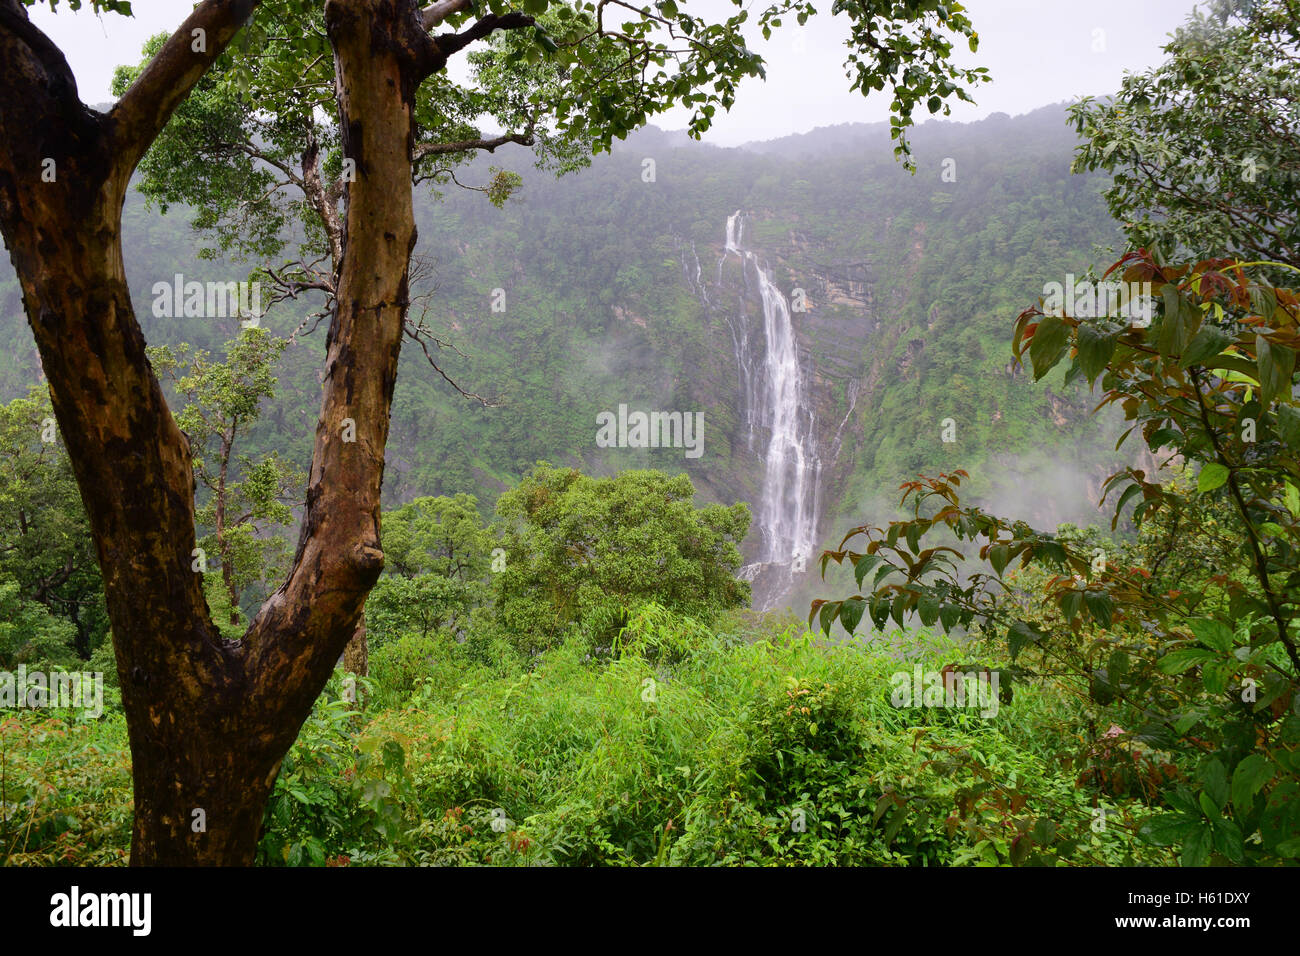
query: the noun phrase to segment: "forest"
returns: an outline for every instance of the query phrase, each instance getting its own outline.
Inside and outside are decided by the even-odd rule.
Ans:
[[[1292,867],[1300,863],[1300,339],[1300,8],[1291,0],[1209,0],[1169,28],[1158,62],[1105,95],[962,123],[947,117],[988,83],[974,15],[956,1],[715,3],[581,0],[201,0],[175,31],[119,55],[111,103],[83,104],[68,62],[20,0],[0,0],[0,326],[9,345],[0,359],[0,867],[324,867]],[[725,148],[700,139],[765,64],[745,39],[834,14],[847,28],[847,86],[890,103],[888,123],[853,123]],[[125,0],[51,0],[58,16],[131,16]],[[691,112],[684,132],[654,121],[681,106]]]

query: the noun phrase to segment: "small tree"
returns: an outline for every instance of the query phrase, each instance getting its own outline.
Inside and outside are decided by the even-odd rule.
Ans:
[[[228,345],[225,361],[214,361],[206,350],[193,350],[186,344],[149,348],[149,358],[161,380],[171,383],[185,403],[176,420],[190,443],[195,478],[207,497],[196,508],[196,522],[212,531],[199,539],[195,560],[204,566],[208,552],[218,555],[229,626],[241,625],[241,602],[249,586],[266,580],[269,572],[278,571],[287,555],[287,544],[282,537],[269,533],[276,527],[288,526],[293,520],[292,504],[300,500],[306,476],[276,452],[254,457],[241,451],[260,415],[262,401],[273,398],[276,384],[273,368],[287,343],[260,328],[246,328]]]
[[[1038,379],[1069,357],[1068,378],[1101,383],[1105,405],[1118,404],[1153,455],[1181,459],[1197,475],[1194,490],[1174,476],[1127,468],[1109,478],[1106,493],[1118,492],[1115,521],[1130,503],[1138,526],[1177,523],[1182,554],[1216,556],[1219,562],[1186,586],[1170,587],[1157,550],[1097,556],[1061,535],[1040,532],[960,503],[961,471],[902,485],[914,516],[882,528],[858,527],[821,560],[851,563],[862,594],[813,604],[812,615],[826,628],[837,619],[852,633],[866,616],[876,625],[917,617],[924,625],[975,625],[1015,663],[1069,685],[1115,724],[1110,736],[1177,754],[1180,773],[1156,794],[1166,812],[1140,831],[1153,844],[1180,847],[1185,866],[1215,861],[1270,863],[1300,857],[1300,432],[1300,406],[1293,384],[1300,333],[1300,301],[1291,290],[1249,280],[1247,270],[1264,265],[1217,259],[1171,268],[1139,250],[1115,263],[1126,282],[1149,282],[1162,308],[1149,328],[1119,320],[1026,310],[1015,325],[1016,354],[1028,356]],[[1021,817],[1017,862],[1056,839],[1056,824],[1041,828],[1028,810]],[[931,534],[948,533],[974,545],[991,570],[962,571],[963,552],[945,543],[921,547]],[[1032,593],[1022,593],[1007,571],[1014,561],[1043,570]],[[1208,506],[1224,519],[1222,524],[1204,517]],[[993,780],[985,789],[1008,790]]]
[[[0,576],[13,580],[20,600],[42,605],[49,614],[72,624],[76,655],[88,659],[94,647],[108,635],[108,621],[94,545],[70,461],[56,425],[47,389],[33,386],[28,395],[0,406]]]
[[[497,505],[504,569],[494,575],[497,619],[527,651],[550,645],[572,622],[624,621],[629,610],[652,600],[670,611],[709,623],[720,611],[747,605],[750,584],[735,577],[743,561],[739,549],[751,516],[747,504],[694,506],[694,487],[686,475],[671,477],[659,471],[625,471],[612,478],[594,478],[542,463],[518,487],[502,495]]]
[[[479,514],[477,500],[469,494],[459,494],[454,497],[421,497],[384,515],[383,543],[387,557],[385,573],[372,591],[366,607],[372,633],[385,635],[416,632],[425,637],[440,629],[458,629],[466,623],[472,610],[485,600],[493,541]]]
[[[1277,260],[1300,268],[1300,205],[1296,204],[1300,162],[1300,23],[1293,0],[1213,0],[1193,12],[1164,48],[1169,58],[1157,68],[1125,75],[1118,95],[1101,100],[1085,96],[1070,111],[1083,140],[1074,162],[1075,170],[1104,170],[1112,176],[1106,195],[1112,215],[1124,225],[1132,248],[1160,248],[1167,257],[1230,255]]]

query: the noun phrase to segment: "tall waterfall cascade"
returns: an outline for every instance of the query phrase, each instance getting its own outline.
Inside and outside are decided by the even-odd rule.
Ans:
[[[752,333],[743,315],[732,326],[748,447],[760,455],[764,464],[756,521],[761,540],[757,563],[744,569],[751,579],[762,573],[765,582],[761,592],[756,587],[755,608],[766,611],[780,600],[796,575],[812,564],[818,522],[821,463],[816,446],[815,413],[810,399],[809,378],[801,364],[789,301],[776,286],[770,270],[744,242],[744,218],[739,210],[728,218],[725,251],[719,263],[719,276],[729,254],[741,258],[746,289],[756,287],[763,311],[762,337]]]

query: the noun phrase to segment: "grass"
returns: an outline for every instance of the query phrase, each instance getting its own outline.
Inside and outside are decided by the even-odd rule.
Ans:
[[[640,612],[609,654],[596,653],[581,633],[526,665],[447,638],[405,639],[375,650],[362,713],[340,699],[340,678],[333,679],[285,761],[269,808],[260,863],[286,865],[953,865],[1015,862],[1140,864],[1164,862],[1162,852],[1137,843],[1130,833],[1149,811],[1136,797],[1106,801],[1108,826],[1095,829],[1097,796],[1077,786],[1071,747],[1082,735],[1080,707],[1051,687],[1018,684],[1013,701],[987,720],[972,711],[892,706],[890,676],[913,666],[887,647],[857,641],[827,645],[794,628],[764,633],[706,632],[651,605]],[[6,863],[124,863],[130,831],[129,755],[120,711],[87,725],[23,714],[2,724],[7,787]],[[939,637],[910,638],[910,654],[931,670],[972,655]]]

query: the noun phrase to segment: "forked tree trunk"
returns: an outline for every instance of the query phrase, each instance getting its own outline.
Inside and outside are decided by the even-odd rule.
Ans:
[[[407,264],[415,239],[410,174],[413,94],[420,81],[445,62],[420,24],[413,0],[327,0],[326,20],[335,55],[345,155],[356,162],[357,179],[350,184],[337,301],[328,339],[323,393],[300,539],[288,579],[265,603],[240,642],[225,642],[208,613],[200,575],[190,569],[195,542],[194,481],[189,452],[145,355],[145,341],[134,316],[121,255],[121,208],[131,173],[171,113],[249,16],[257,0],[203,0],[109,114],[97,115],[82,105],[63,55],[29,21],[20,0],[0,0],[0,226],[20,280],[27,312],[90,522],[101,566],[133,759],[135,809],[132,864],[249,864],[254,858],[263,811],[279,765],[359,621],[366,595],[380,573],[380,482],[407,297]],[[205,50],[196,54],[190,38],[205,30]]]

